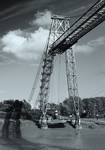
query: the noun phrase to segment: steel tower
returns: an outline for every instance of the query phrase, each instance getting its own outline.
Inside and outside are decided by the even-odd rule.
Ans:
[[[40,110],[41,110],[43,115],[42,120],[44,120],[46,115],[47,105],[48,101],[49,91],[50,87],[49,87],[51,76],[53,69],[54,63],[53,65],[55,55],[49,55],[49,50],[51,47],[52,43],[53,43],[67,30],[70,26],[70,18],[66,17],[56,16],[54,16],[51,18],[52,20],[49,34],[47,47],[46,49],[45,56],[43,60],[43,63],[42,68],[43,68],[41,76],[41,81],[39,97],[40,106]],[[68,91],[69,99],[72,100],[75,112],[79,112],[79,108],[77,104],[78,93],[77,82],[75,67],[75,60],[72,48],[70,48],[65,52],[66,72],[67,77]]]
[[[56,41],[69,26],[70,19],[65,17],[66,18],[64,18],[60,16],[54,16],[51,18],[52,20],[49,34],[47,47],[46,49],[45,56],[43,60],[43,67],[42,65],[43,69],[41,79],[40,91],[39,96],[40,108],[43,113],[47,112],[46,111],[46,108],[48,100],[49,92],[49,88],[50,80],[53,68],[54,55],[50,55],[48,54],[50,47],[51,49],[51,44]]]

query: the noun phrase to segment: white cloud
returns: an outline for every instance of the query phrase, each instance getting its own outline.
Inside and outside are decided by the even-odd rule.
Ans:
[[[4,35],[2,39],[1,39],[3,46],[2,50],[7,53],[11,53],[18,57],[18,58],[25,59],[37,59],[40,54],[41,56],[41,54],[44,50],[44,48],[46,44],[48,36],[49,31],[40,27],[38,30],[33,32],[34,33],[29,33],[27,34],[20,30],[10,31],[5,35]]]
[[[92,49],[94,48],[88,45],[77,45],[79,44],[73,46],[74,52],[79,53],[85,53],[89,54],[89,53],[93,52],[94,49]]]
[[[31,25],[37,25],[38,27],[38,29],[33,32],[32,31],[28,31],[28,32],[24,30],[24,31],[19,29],[11,31],[10,31],[1,38],[0,42],[2,47],[2,51],[6,53],[10,53],[14,54],[17,58],[28,60],[35,59],[37,60],[41,54],[45,49],[45,46],[47,42],[49,31],[48,29],[45,29],[45,27],[50,26],[51,16],[51,12],[49,11],[45,11],[43,12],[39,12],[36,14],[36,18],[33,21]]]
[[[10,31],[6,34],[0,39],[0,43],[2,51],[9,54],[10,53],[14,55],[18,58],[25,60],[36,60],[34,59],[38,60],[41,54],[45,49],[45,46],[47,42],[49,31],[50,30],[44,28],[50,26],[51,18],[51,12],[49,11],[45,11],[43,12],[38,12],[35,17],[36,17],[31,24],[33,26],[37,25],[38,27],[38,29],[33,32],[31,31],[24,31],[19,29],[12,31]],[[88,54],[92,52],[98,47],[102,45],[105,45],[105,37],[101,37],[95,40],[89,41],[88,43],[80,45],[78,44],[73,46],[73,48],[75,52],[88,53]]]
[[[50,26],[52,13],[50,11],[46,10],[45,12],[39,12],[35,15],[36,19],[32,21],[33,26],[34,25],[43,26],[45,27],[46,25],[47,27]]]
[[[100,37],[96,39],[89,42],[90,46],[92,46],[96,47],[102,45],[100,46],[104,46],[105,44],[105,37]]]
[[[82,45],[77,44],[73,46],[74,51],[78,53],[82,53],[89,54],[93,52],[99,48],[101,46],[105,46],[105,37],[100,37],[94,40],[92,40],[85,44],[80,44]]]

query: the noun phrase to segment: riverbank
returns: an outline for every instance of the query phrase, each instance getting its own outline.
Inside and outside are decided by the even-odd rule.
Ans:
[[[105,119],[100,119],[96,120],[98,119],[88,118],[90,119],[84,118],[86,119],[81,119],[81,124],[84,128],[85,127],[89,128],[87,127],[91,128],[104,127],[105,127]]]

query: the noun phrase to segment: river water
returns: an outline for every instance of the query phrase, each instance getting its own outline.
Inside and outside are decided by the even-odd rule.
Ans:
[[[23,138],[20,140],[16,140],[12,139],[8,140],[0,138],[0,150],[105,150],[105,127],[103,126],[98,126],[94,128],[93,129],[84,127],[78,131],[77,131],[68,125],[67,124],[66,128],[50,129],[45,130],[39,129],[34,125],[34,123],[28,121],[24,121],[21,126]]]

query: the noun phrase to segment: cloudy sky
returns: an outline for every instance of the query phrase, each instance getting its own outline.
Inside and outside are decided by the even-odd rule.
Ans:
[[[49,31],[50,21],[51,16],[56,14],[57,15],[71,16],[76,16],[75,20],[79,16],[91,6],[96,0],[61,0],[15,0],[1,0],[0,9],[0,100],[14,98],[14,99],[18,98],[23,99],[23,98],[28,99],[37,70],[40,59],[45,47]],[[77,64],[78,84],[80,97],[85,98],[83,97],[105,96],[105,58],[104,60],[105,54],[105,22],[104,22],[89,33],[78,42],[73,48],[75,52]],[[51,101],[57,101],[58,99],[63,100],[67,95],[67,88],[65,74],[65,70],[64,57],[63,55],[59,57],[57,55],[55,62],[56,70],[52,78],[54,84],[51,87],[51,91],[50,97]],[[73,21],[71,18],[71,22]],[[61,72],[61,74],[58,73]]]

